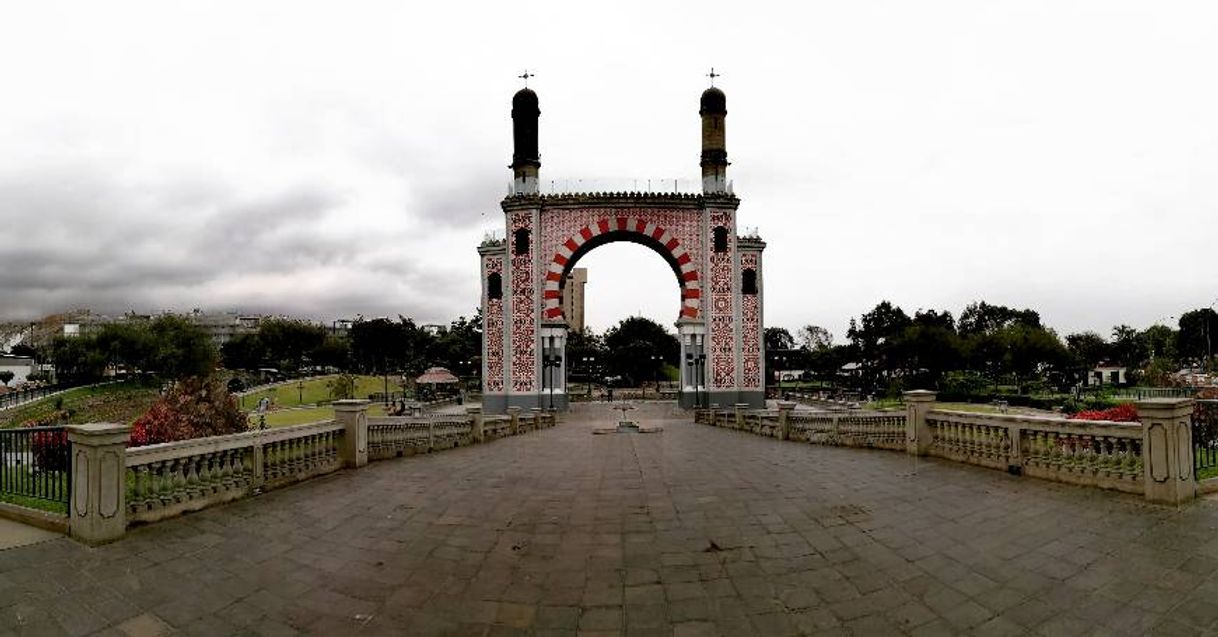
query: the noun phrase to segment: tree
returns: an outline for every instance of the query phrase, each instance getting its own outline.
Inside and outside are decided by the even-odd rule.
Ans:
[[[796,337],[800,348],[810,351],[818,351],[827,349],[833,345],[833,336],[830,331],[822,327],[809,324],[798,329]]]
[[[295,371],[305,367],[307,362],[311,362],[311,355],[325,343],[326,336],[325,327],[304,321],[283,319],[273,319],[262,322],[259,326],[258,336],[264,347],[267,359],[275,366],[282,369]]]
[[[1001,305],[990,305],[985,301],[970,303],[959,316],[958,331],[962,336],[970,336],[993,333],[1004,328],[1017,324],[1037,328],[1041,327],[1039,313],[1029,309],[1017,310]]]
[[[607,357],[607,369],[610,374],[620,376],[632,385],[658,379],[665,363],[674,366],[679,364],[680,345],[676,338],[657,322],[641,317],[629,317],[605,332],[604,341]]]
[[[1068,351],[1074,356],[1078,365],[1088,370],[1092,369],[1100,362],[1106,360],[1109,356],[1110,348],[1105,339],[1096,332],[1084,332],[1071,334],[1066,337]]]
[[[217,363],[217,351],[207,334],[194,324],[181,317],[169,315],[156,318],[148,327],[151,344],[150,353],[144,363],[144,369],[155,373],[164,378],[177,380],[192,377],[208,377],[214,370]]]
[[[1150,348],[1143,334],[1130,326],[1122,324],[1115,326],[1112,331],[1112,340],[1110,348],[1110,355],[1117,362],[1127,368],[1129,374],[1136,375],[1148,361],[1150,357]]]
[[[1164,359],[1174,364],[1177,357],[1176,342],[1177,332],[1167,325],[1156,324],[1149,327],[1142,333],[1151,358],[1156,361]]]
[[[1180,316],[1178,322],[1179,330],[1176,344],[1178,353],[1181,358],[1195,363],[1205,361],[1213,356],[1215,343],[1218,339],[1218,313],[1211,308],[1203,308],[1186,312]]]
[[[916,312],[911,324],[894,340],[892,350],[894,361],[911,376],[912,385],[937,387],[944,373],[958,368],[963,361],[963,346],[955,330],[955,323],[949,311],[926,310]]]
[[[142,416],[134,422],[131,434],[131,446],[137,446],[203,437],[236,433],[247,430],[248,424],[246,416],[232,396],[216,375],[208,377],[193,377],[178,382]]]
[[[776,327],[768,327],[764,329],[764,341],[766,350],[790,350],[795,348],[795,340],[786,328]]]
[[[13,346],[10,353],[14,356],[21,357],[38,358],[38,351],[32,346],[25,343],[20,343],[14,346]]]
[[[267,357],[266,348],[258,333],[247,333],[236,335],[221,346],[220,354],[224,367],[231,370],[256,370],[263,367]]]
[[[566,347],[567,364],[573,378],[578,378],[584,381],[591,382],[599,378],[602,370],[607,360],[607,355],[602,339],[589,328],[585,328],[582,332],[572,332],[568,335]]]
[[[883,301],[869,312],[862,315],[858,323],[852,322],[847,334],[856,348],[862,365],[862,381],[864,390],[874,388],[881,377],[890,378],[901,362],[893,356],[896,352],[894,345],[897,339],[912,322],[903,310],[887,301]]]
[[[9,382],[11,382],[15,376],[14,372],[7,370],[0,370],[0,380],[6,388],[8,386]]]

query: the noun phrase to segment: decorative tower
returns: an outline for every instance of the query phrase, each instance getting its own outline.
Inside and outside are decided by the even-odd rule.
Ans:
[[[538,121],[540,112],[536,93],[526,87],[515,93],[512,102],[512,109],[514,148],[512,167],[514,176],[513,194],[537,194],[540,162],[538,148]]]
[[[726,171],[728,164],[725,137],[726,101],[725,94],[719,89],[712,86],[702,93],[699,112],[702,120],[702,143],[701,162],[703,186],[703,192],[708,194],[728,193]]]

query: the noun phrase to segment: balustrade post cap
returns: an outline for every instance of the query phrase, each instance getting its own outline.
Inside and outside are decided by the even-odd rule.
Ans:
[[[733,405],[737,408],[745,408],[749,407],[749,403],[736,403]]]
[[[530,411],[535,413],[539,413],[543,411],[543,408],[539,407],[532,407],[531,406]]]
[[[911,390],[903,392],[903,396],[906,401],[915,402],[927,402],[935,400],[938,392],[930,390]]]
[[[481,407],[475,406],[466,407],[466,413],[472,415],[481,414],[482,410]]]
[[[130,425],[111,423],[90,423],[79,425],[71,425],[66,428],[69,440],[73,442],[80,442],[94,445],[103,444],[112,444],[120,442],[127,442],[131,429]]]
[[[796,406],[796,402],[786,401],[778,401],[777,405],[780,410],[792,410]]]
[[[1191,398],[1156,398],[1140,400],[1135,403],[1136,410],[1140,416],[1144,414],[1150,417],[1168,418],[1181,415],[1186,415],[1192,412],[1195,401]]]
[[[521,411],[521,407],[517,406],[510,406],[506,408],[509,413],[518,413]]]
[[[371,404],[371,401],[364,399],[342,399],[340,400],[333,401],[332,406],[339,411],[355,411],[366,408]]]

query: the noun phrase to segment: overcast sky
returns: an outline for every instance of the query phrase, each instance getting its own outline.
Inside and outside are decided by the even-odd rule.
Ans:
[[[842,340],[847,321],[886,298],[906,308],[960,309],[973,299],[1033,308],[1062,333],[1128,323],[1140,327],[1218,300],[1218,81],[1218,4],[1202,2],[928,0],[923,2],[482,3],[6,2],[0,16],[0,317],[23,319],[78,306],[107,311],[174,309],[274,311],[322,319],[402,314],[433,323],[472,313],[479,300],[477,246],[485,231],[503,227],[499,202],[510,179],[510,99],[526,66],[541,100],[542,178],[698,178],[698,97],[714,64],[728,99],[728,146],[741,226],[757,226],[765,240],[766,323],[793,329],[807,322],[826,326]],[[636,312],[670,324],[677,314],[677,284],[660,257],[634,245],[614,244],[589,254],[588,321],[598,330]]]

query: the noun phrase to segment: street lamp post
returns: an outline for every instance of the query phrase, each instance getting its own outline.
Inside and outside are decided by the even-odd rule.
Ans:
[[[303,405],[303,379],[298,382],[298,406]]]
[[[705,360],[705,353],[686,353],[686,364],[692,380],[695,391],[695,408],[701,407],[700,395],[701,373],[702,367]]]
[[[562,360],[562,356],[548,354],[543,356],[543,366],[546,370],[549,387],[549,404],[550,410],[554,410],[553,399],[554,386],[553,377],[553,370],[561,366]]]

